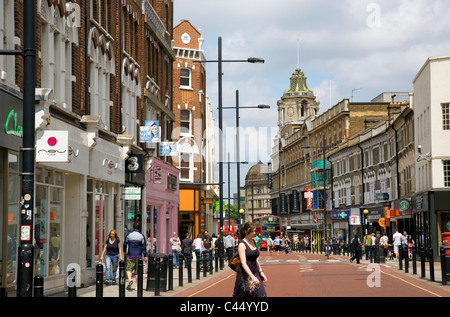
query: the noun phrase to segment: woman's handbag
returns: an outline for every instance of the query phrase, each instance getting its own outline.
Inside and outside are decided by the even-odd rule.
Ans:
[[[237,251],[230,260],[229,259],[228,265],[232,270],[237,272],[239,267],[241,263],[240,259],[239,254]]]

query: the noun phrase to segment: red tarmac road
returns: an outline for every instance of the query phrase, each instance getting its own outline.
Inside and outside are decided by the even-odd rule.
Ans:
[[[436,282],[430,282],[410,273],[406,274],[399,270],[397,265],[371,264],[367,261],[362,261],[361,264],[350,263],[348,257],[340,256],[330,256],[328,260],[323,254],[298,253],[292,252],[288,255],[275,253],[269,257],[263,250],[260,261],[268,280],[266,287],[268,297],[395,297],[450,297],[450,286],[443,286]],[[236,273],[227,268],[222,271],[215,273],[213,277],[204,282],[178,293],[175,297],[232,297]]]

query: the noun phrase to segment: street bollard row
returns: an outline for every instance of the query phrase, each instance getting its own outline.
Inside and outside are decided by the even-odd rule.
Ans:
[[[146,291],[154,291],[154,296],[160,296],[161,290],[166,291],[166,282],[168,282],[168,290],[173,290],[173,256],[162,254],[151,254],[149,257]],[[206,277],[208,273],[213,275],[213,258],[211,250],[207,250],[202,253],[197,255],[196,266],[196,278],[200,279],[201,271],[203,271],[203,277]],[[187,277],[188,283],[192,283],[192,258],[191,254],[185,254],[186,258],[180,255],[179,266],[179,286],[183,287],[183,264],[185,263],[187,270]],[[95,297],[103,297],[103,265],[100,263],[96,265]],[[137,297],[143,297],[143,288],[144,277],[143,279],[144,265],[143,260],[139,258],[137,270]],[[119,274],[118,278],[119,290],[119,297],[125,297],[125,279],[126,281],[125,263],[123,260],[119,262]],[[75,281],[77,272],[73,269],[68,272],[67,280],[68,282],[68,297],[77,297],[77,289]],[[34,277],[34,284],[33,289],[34,293],[34,297],[43,297],[44,283],[44,278],[39,275]],[[215,272],[218,272],[220,256],[223,262],[223,253],[219,252],[215,257]],[[168,273],[165,272],[168,267]],[[165,277],[168,276],[168,281]]]

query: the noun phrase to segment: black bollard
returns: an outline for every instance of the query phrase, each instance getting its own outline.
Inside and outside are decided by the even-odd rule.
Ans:
[[[421,265],[421,277],[424,278],[425,276],[425,254],[424,247],[420,247],[420,251]]]
[[[168,257],[168,280],[169,278],[168,285],[168,290],[173,290],[173,265],[174,267],[173,260],[173,256],[171,253]]]
[[[202,254],[202,259],[203,273],[203,277],[205,277],[207,276],[208,266],[209,259],[208,258],[208,250],[205,250]]]
[[[77,297],[76,281],[77,277],[76,275],[77,273],[75,269],[73,267],[68,273],[68,293],[68,297]]]
[[[412,260],[413,270],[413,274],[417,274],[417,258],[416,260],[417,253],[416,248],[413,244],[412,249]]]
[[[435,281],[434,270],[434,260],[433,249],[431,248],[428,249],[429,259],[430,279],[430,281]]]
[[[403,270],[403,249],[401,245],[398,246],[399,257],[398,261],[399,265],[399,270]]]
[[[34,297],[43,297],[44,284],[44,280],[42,276],[38,275],[34,277]]]
[[[96,267],[96,297],[103,297],[103,266],[100,262]]]
[[[183,285],[183,273],[184,269],[183,262],[184,257],[182,253],[179,257],[179,286],[182,287]]]
[[[405,251],[403,252],[406,253],[405,256],[405,273],[409,273],[409,255],[407,249],[406,252]]]
[[[138,259],[137,276],[137,297],[143,297],[143,262],[142,258],[140,258]]]
[[[200,266],[201,264],[200,253],[196,253],[196,279],[200,279]]]
[[[191,268],[192,269],[191,265],[192,253],[188,253],[187,256],[187,260],[186,258],[187,264],[188,281],[188,283],[192,283],[192,272]]]
[[[119,297],[125,297],[125,261],[123,260],[122,259],[119,263]]]
[[[442,281],[442,285],[447,285],[447,275],[446,260],[446,256],[445,251],[443,246],[440,247],[441,261],[441,269]]]
[[[215,258],[215,272],[218,272],[219,264],[219,260],[218,251],[216,251]]]
[[[155,269],[155,296],[160,296],[160,258],[156,258]]]

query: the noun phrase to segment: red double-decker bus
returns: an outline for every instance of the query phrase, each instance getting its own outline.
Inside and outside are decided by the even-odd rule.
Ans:
[[[261,240],[260,249],[267,249],[267,240],[269,236],[274,240],[277,236],[281,236],[281,221],[280,216],[270,215],[268,216],[264,216],[253,219],[253,222],[256,226],[256,233],[261,235]]]
[[[224,237],[229,233],[231,233],[234,238],[235,236],[235,231],[234,220],[231,220],[231,229],[230,226],[228,224],[228,220],[224,220],[224,224],[223,228],[222,233]],[[218,232],[220,232],[220,220],[218,223]]]

